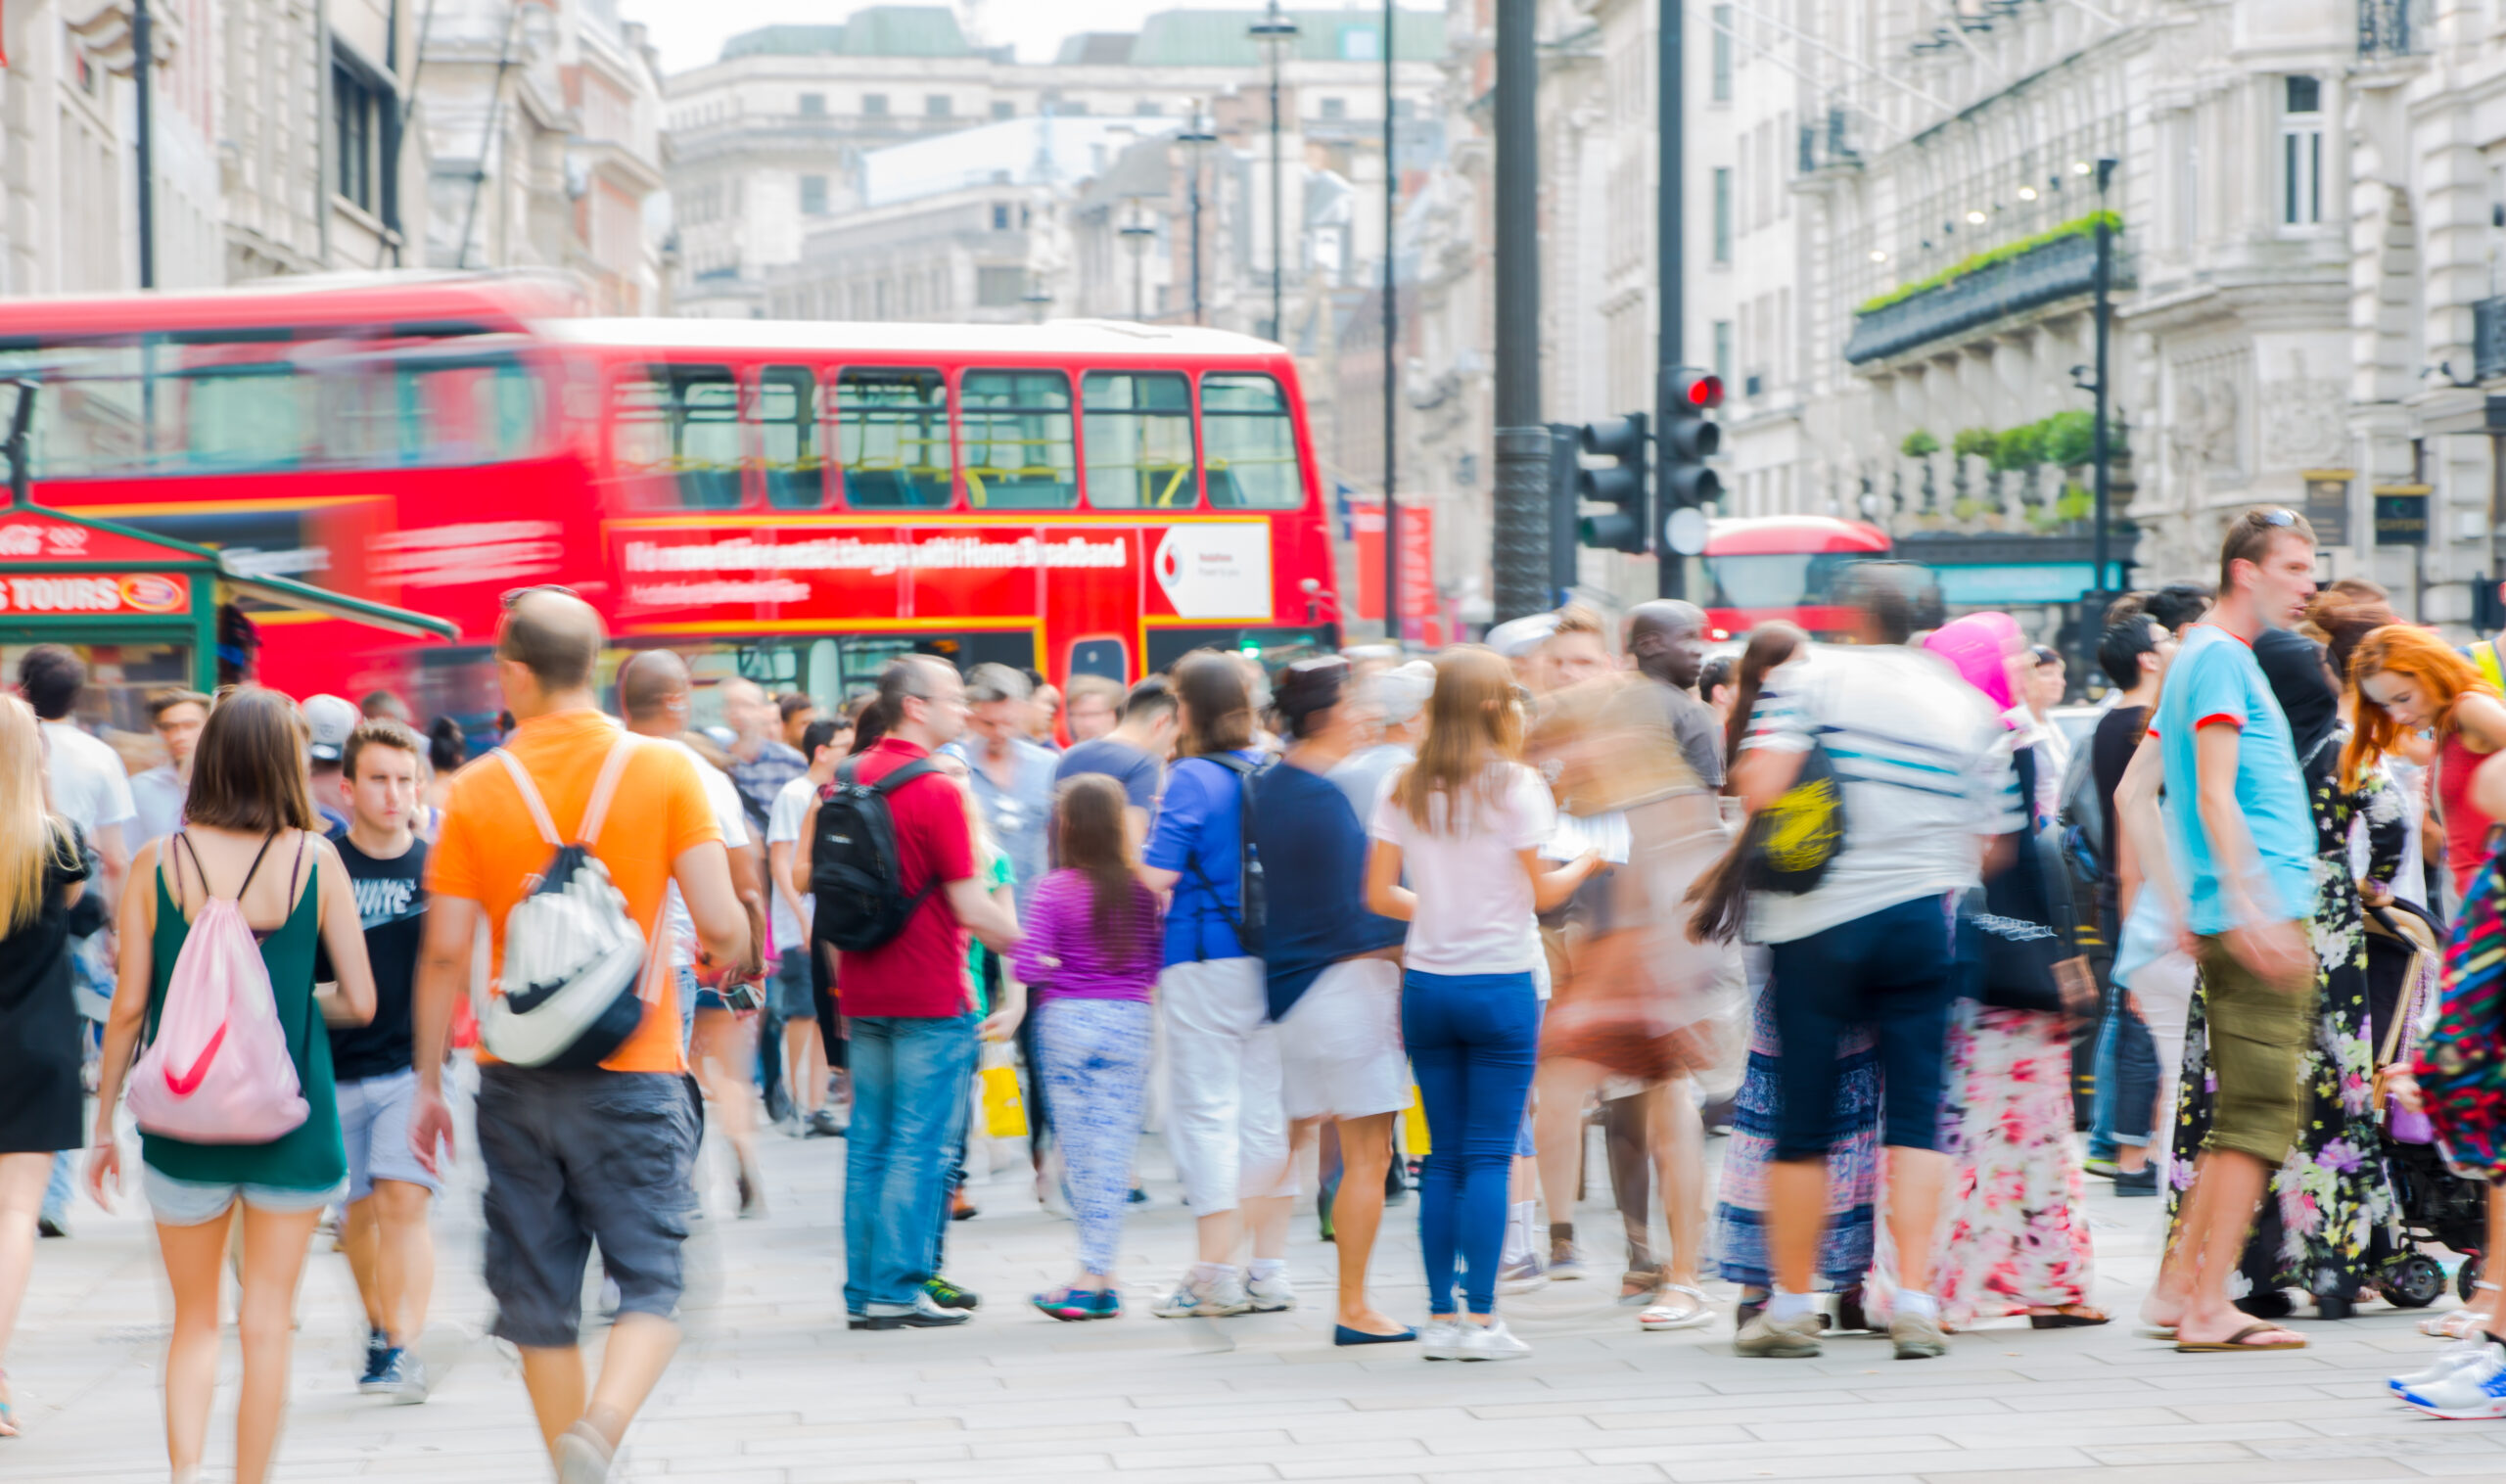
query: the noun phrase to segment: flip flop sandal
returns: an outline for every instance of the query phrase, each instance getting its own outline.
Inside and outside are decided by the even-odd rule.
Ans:
[[[1684,1308],[1663,1304],[1647,1308],[1638,1317],[1639,1327],[1647,1331],[1667,1331],[1695,1327],[1711,1322],[1713,1317],[1708,1296],[1695,1286],[1672,1283],[1664,1285],[1661,1291],[1666,1294],[1676,1294],[1690,1301],[1691,1307]]]
[[[2059,1310],[2053,1313],[2028,1315],[2030,1328],[2047,1330],[2103,1325],[2111,1322],[2111,1316],[2095,1311],[2083,1313]],[[2168,1337],[2172,1338],[2172,1331],[2168,1331]]]
[[[2284,1332],[2278,1324],[2265,1322],[2256,1322],[2238,1330],[2222,1341],[2186,1341],[2179,1338],[2173,1349],[2185,1354],[2287,1351],[2307,1349],[2307,1342],[2302,1339],[2267,1344],[2251,1344],[2246,1342],[2253,1335],[2278,1331]]]

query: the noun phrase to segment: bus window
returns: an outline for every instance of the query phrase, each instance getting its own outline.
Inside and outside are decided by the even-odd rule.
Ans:
[[[30,433],[30,477],[37,479],[98,477],[147,472],[156,461],[140,378],[141,350],[134,346],[91,347],[51,347],[0,352],[0,377],[23,377],[40,383]],[[15,394],[0,398],[0,417],[14,412]]]
[[[693,509],[730,509],[740,505],[736,387],[726,366],[677,365],[650,367],[645,377],[621,382],[616,398],[612,455],[622,475],[674,478],[676,504]],[[656,485],[642,502],[663,502]]]
[[[1083,377],[1083,410],[1089,502],[1095,508],[1191,508],[1199,502],[1194,477],[1188,387],[1183,374],[1090,372]]]
[[[951,503],[946,378],[937,369],[852,368],[839,373],[836,390],[839,475],[847,504],[856,509],[940,509]]]
[[[768,366],[763,369],[754,409],[760,432],[767,503],[777,509],[815,510],[823,503],[823,466],[816,447],[814,381],[810,369],[793,366]]]
[[[529,369],[512,356],[491,359],[407,364],[398,369],[399,462],[409,465],[476,465],[526,457],[538,450],[543,414],[541,387]]]
[[[161,422],[171,413],[187,465],[194,471],[284,470],[299,467],[310,453],[316,421],[306,403],[314,382],[283,362],[204,367],[158,380],[156,389]]]
[[[1266,374],[1209,374],[1200,378],[1206,475],[1210,503],[1217,508],[1296,509],[1304,503],[1304,484],[1298,463],[1293,424],[1277,381]]]
[[[1076,504],[1077,489],[1068,378],[1058,371],[977,371],[965,373],[961,388],[965,475],[969,503],[977,509],[1062,509]]]

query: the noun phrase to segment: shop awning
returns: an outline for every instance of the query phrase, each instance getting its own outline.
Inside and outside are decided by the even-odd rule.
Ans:
[[[221,565],[220,582],[231,595],[254,598],[273,606],[308,612],[412,637],[458,638],[458,626],[442,619],[341,594],[289,579],[273,576],[240,576]]]

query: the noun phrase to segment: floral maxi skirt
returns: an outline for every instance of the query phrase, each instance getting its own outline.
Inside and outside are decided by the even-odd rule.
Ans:
[[[1952,1023],[1948,1121],[1953,1118],[1952,1167],[1935,1246],[1933,1284],[1944,1322],[1954,1328],[2030,1309],[2086,1303],[2093,1280],[2092,1244],[2083,1203],[2083,1178],[2071,1144],[2070,1043],[2065,1017],[2060,1012],[1978,1007]]]

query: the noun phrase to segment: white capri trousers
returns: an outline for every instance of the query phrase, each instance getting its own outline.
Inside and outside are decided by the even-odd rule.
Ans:
[[[1159,977],[1158,997],[1167,1037],[1165,1050],[1171,1123],[1165,1133],[1193,1214],[1198,1217],[1232,1211],[1244,1199],[1297,1194],[1297,1181],[1289,1152],[1277,1031],[1268,1020],[1264,966],[1259,958],[1238,957],[1166,966]]]

